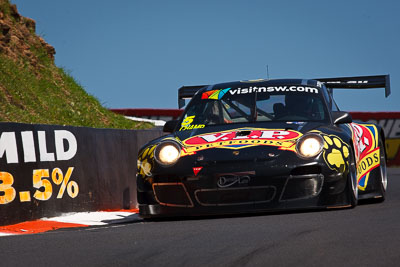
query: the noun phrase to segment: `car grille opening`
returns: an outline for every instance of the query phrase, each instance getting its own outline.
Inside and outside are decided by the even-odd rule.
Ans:
[[[281,198],[282,201],[293,200],[305,199],[317,196],[321,191],[324,179],[324,176],[321,174],[316,174],[318,175],[291,176],[288,180],[286,185],[284,189],[284,192]]]
[[[318,165],[313,165],[311,166],[303,166],[294,168],[291,172],[291,175],[299,175],[316,174],[320,174],[321,172],[321,167]]]
[[[153,183],[153,189],[156,200],[162,205],[168,206],[181,207],[193,207],[193,203],[189,196],[189,195],[185,187],[182,183]]]
[[[201,205],[206,206],[217,206],[238,205],[251,204],[266,203],[271,201],[274,197],[277,189],[273,186],[261,186],[259,187],[251,187],[215,189],[200,189],[195,192],[196,199]]]

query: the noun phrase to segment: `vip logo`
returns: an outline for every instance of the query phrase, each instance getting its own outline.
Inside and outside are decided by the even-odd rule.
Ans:
[[[242,128],[230,131],[213,133],[200,135],[187,139],[183,142],[187,145],[198,145],[214,143],[224,141],[241,141],[268,140],[272,140],[279,141],[290,140],[298,138],[301,135],[298,132],[289,130],[283,130],[279,129],[275,130],[267,129],[250,129]]]
[[[183,141],[184,147],[182,151],[182,156],[194,154],[198,151],[207,149],[216,148],[235,149],[239,149],[254,146],[275,146],[282,150],[289,150],[295,152],[295,145],[296,139],[303,135],[299,132],[291,130],[277,129],[249,128],[240,128],[227,131],[203,134],[191,137]]]

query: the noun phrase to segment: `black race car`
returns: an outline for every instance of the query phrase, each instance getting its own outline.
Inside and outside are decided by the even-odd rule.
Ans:
[[[389,75],[306,80],[297,79],[257,80],[224,83],[212,85],[183,87],[179,89],[179,100],[180,108],[187,98],[192,98],[180,119],[167,122],[163,131],[172,133],[147,143],[140,151],[138,157],[137,192],[140,214],[144,218],[176,216],[244,213],[290,209],[337,208],[354,207],[359,199],[370,198],[379,201],[384,201],[387,184],[385,145],[384,132],[378,125],[352,122],[351,114],[339,110],[332,96],[332,88],[386,88],[386,96],[390,95]]]

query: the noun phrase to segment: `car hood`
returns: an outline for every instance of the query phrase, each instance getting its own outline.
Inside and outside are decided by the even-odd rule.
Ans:
[[[253,162],[261,160],[279,160],[282,156],[286,159],[296,155],[296,143],[299,138],[306,133],[311,131],[323,134],[335,131],[335,127],[329,124],[321,122],[267,122],[269,123],[235,124],[218,125],[184,131],[177,131],[173,133],[154,140],[142,148],[140,154],[145,152],[147,147],[151,151],[158,143],[167,141],[178,142],[181,146],[181,159],[178,164],[180,166],[192,165],[191,160],[201,160],[203,165],[212,162],[239,162],[249,161]]]
[[[181,153],[181,157],[196,155],[203,155],[205,161],[234,161],[253,160],[271,158],[271,155],[278,157],[296,152],[296,140],[309,131],[326,132],[327,128],[326,123],[310,122],[270,122],[268,123],[240,124],[231,124],[210,126],[202,128],[184,131],[178,131],[154,141],[153,144],[168,140],[173,140],[179,142],[182,148]],[[246,148],[245,150],[238,151],[232,155],[233,150],[236,150]]]

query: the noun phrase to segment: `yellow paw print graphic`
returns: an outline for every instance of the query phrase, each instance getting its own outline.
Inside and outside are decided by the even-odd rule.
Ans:
[[[347,144],[342,141],[339,137],[331,135],[323,135],[324,141],[325,141],[324,146],[324,151],[323,155],[326,162],[330,168],[336,170],[343,173],[347,166],[347,159],[349,155],[349,149]]]
[[[147,148],[138,156],[137,165],[138,172],[140,175],[147,176],[151,176],[151,172],[153,164],[154,154],[154,150],[156,146],[157,145],[154,145]]]

